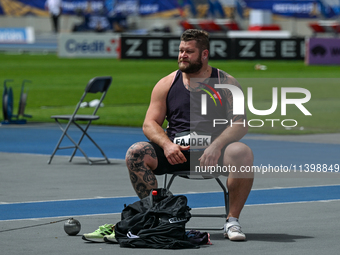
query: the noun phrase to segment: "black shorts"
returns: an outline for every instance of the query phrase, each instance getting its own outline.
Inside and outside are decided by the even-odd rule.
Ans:
[[[181,164],[171,165],[168,161],[164,154],[163,150],[160,146],[155,143],[151,142],[149,142],[153,147],[155,150],[156,155],[158,160],[158,164],[156,168],[153,172],[156,175],[161,175],[178,171],[187,171],[191,170],[195,171],[195,169],[190,169],[190,164],[192,168],[196,166],[196,165],[199,166],[199,159],[203,152],[196,152],[182,151],[187,160],[187,161]],[[221,156],[218,162],[218,163],[221,167],[223,164],[223,157]],[[221,151],[224,152],[224,150]],[[192,164],[189,163],[192,162]],[[194,163],[197,162],[197,164]]]

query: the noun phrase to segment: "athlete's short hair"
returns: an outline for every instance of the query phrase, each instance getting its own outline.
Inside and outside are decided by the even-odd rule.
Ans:
[[[185,41],[185,42],[193,40],[197,41],[196,42],[196,46],[200,49],[201,53],[203,50],[208,49],[208,51],[210,46],[209,39],[209,33],[203,30],[193,29],[187,29],[189,30],[185,30],[181,36],[181,41]]]

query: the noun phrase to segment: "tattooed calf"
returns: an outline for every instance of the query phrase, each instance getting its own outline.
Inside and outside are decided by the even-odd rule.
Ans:
[[[144,142],[140,142],[135,144],[131,146],[127,152],[126,156],[126,160],[127,166],[129,170],[131,182],[135,191],[140,198],[144,198],[149,194],[152,189],[157,188],[157,181],[155,176],[149,166],[146,164],[145,159],[146,156],[149,156],[157,160],[156,154],[153,147],[148,143]]]

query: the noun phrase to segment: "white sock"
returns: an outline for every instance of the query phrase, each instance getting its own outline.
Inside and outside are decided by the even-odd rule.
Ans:
[[[229,217],[227,221],[229,222],[238,221],[238,218],[230,217]]]

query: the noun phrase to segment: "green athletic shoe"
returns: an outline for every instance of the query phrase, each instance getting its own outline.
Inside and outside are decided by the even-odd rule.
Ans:
[[[104,224],[106,225],[99,226],[99,228],[95,231],[91,233],[85,234],[82,237],[83,240],[94,242],[105,242],[104,237],[107,235],[111,235],[113,232],[114,234],[113,229],[114,225],[112,224]]]
[[[118,242],[115,237],[115,232],[113,231],[111,235],[108,235],[104,236],[104,241],[108,243],[115,243],[117,244]],[[113,228],[114,230],[114,227]]]

